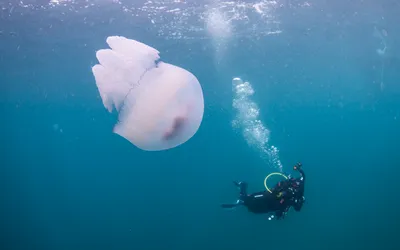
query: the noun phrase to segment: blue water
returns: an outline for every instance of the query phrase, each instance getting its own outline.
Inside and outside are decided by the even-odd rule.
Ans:
[[[236,19],[230,40],[217,46],[215,38],[205,29],[204,20],[198,17],[207,10],[206,2],[196,1],[165,1],[164,6],[187,8],[192,16],[178,20],[163,9],[149,15],[142,6],[160,6],[163,2],[125,1],[62,2],[32,1],[0,1],[0,107],[2,118],[0,125],[0,249],[61,249],[176,249],[399,249],[397,237],[400,227],[398,182],[400,161],[400,29],[400,2],[387,0],[377,1],[279,1],[272,14],[279,24],[269,24],[262,18],[247,23]],[[111,133],[118,114],[111,114],[103,107],[91,70],[96,61],[95,51],[106,47],[105,38],[111,35],[120,35],[141,41],[159,49],[162,60],[188,69],[197,77],[203,88],[205,103],[203,123],[195,136],[182,146],[167,151],[149,152],[141,151],[122,137]],[[245,208],[226,212],[219,207],[221,203],[234,201],[238,196],[231,180],[247,180],[251,192],[262,190],[264,177],[277,169],[264,160],[259,150],[248,143],[241,130],[231,126],[235,115],[231,81],[236,75],[250,82],[255,92],[251,98],[258,106],[262,123],[270,132],[269,145],[277,146],[284,173],[291,173],[292,164],[301,161],[308,177],[305,192],[306,202],[301,212],[291,211],[283,221],[269,221],[268,216],[249,214]],[[382,39],[388,48],[383,56],[376,51],[384,46]],[[279,29],[281,33],[264,33]],[[258,15],[254,10],[250,20]]]

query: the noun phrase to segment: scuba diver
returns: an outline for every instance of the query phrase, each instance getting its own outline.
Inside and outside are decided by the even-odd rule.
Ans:
[[[289,178],[277,183],[270,193],[266,190],[250,194],[247,194],[247,182],[233,182],[240,190],[239,198],[235,204],[221,204],[222,208],[233,208],[244,205],[251,213],[262,214],[275,213],[276,219],[283,219],[292,206],[296,211],[300,211],[305,200],[304,195],[304,187],[305,175],[301,163],[297,163],[292,169],[299,171],[301,177],[295,178]],[[268,218],[270,220],[275,217],[272,215]]]

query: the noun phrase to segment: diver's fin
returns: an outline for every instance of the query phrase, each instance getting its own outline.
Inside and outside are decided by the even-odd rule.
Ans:
[[[227,209],[236,207],[238,204],[221,204],[222,209],[223,208],[226,208]]]

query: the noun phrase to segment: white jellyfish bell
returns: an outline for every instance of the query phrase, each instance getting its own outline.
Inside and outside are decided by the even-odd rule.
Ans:
[[[114,107],[119,113],[118,120],[113,131],[123,137],[142,150],[153,151],[165,150],[182,144],[189,140],[197,131],[202,121],[204,109],[203,93],[200,84],[195,76],[187,70],[168,63],[158,62],[159,52],[155,49],[143,43],[120,36],[110,36],[106,40],[111,49],[101,49],[95,54],[100,63],[91,68],[104,106],[111,113]]]

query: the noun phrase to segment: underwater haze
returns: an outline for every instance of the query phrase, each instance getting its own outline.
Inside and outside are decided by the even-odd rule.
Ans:
[[[399,200],[400,130],[400,2],[396,0],[309,0],[242,0],[238,1],[198,0],[0,0],[0,107],[2,119],[0,126],[0,249],[47,250],[107,249],[172,250],[200,249],[259,250],[399,249],[397,236],[400,229]],[[91,68],[97,63],[96,51],[107,48],[106,38],[110,36],[122,36],[142,42],[158,50],[162,60],[190,71],[199,80],[204,96],[204,117],[196,134],[181,146],[162,151],[144,151],[112,131],[119,115],[104,108]],[[249,213],[244,206],[230,211],[222,209],[219,204],[237,201],[238,191],[231,181],[248,181],[250,193],[265,189],[263,180],[271,171],[296,175],[291,168],[300,160],[307,177],[305,188],[306,202],[300,212],[290,211],[284,220],[268,220],[268,216]],[[246,83],[238,86],[231,80],[238,76]]]

